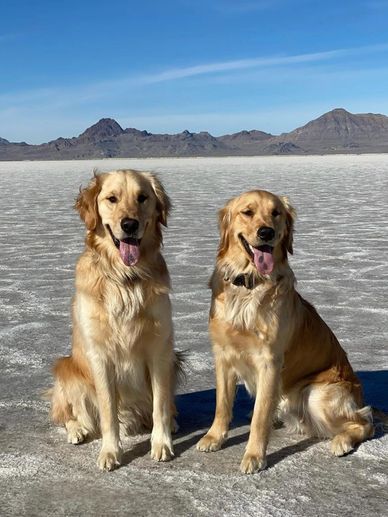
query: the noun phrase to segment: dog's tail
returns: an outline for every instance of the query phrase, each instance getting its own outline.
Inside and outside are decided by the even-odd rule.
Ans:
[[[377,420],[378,422],[378,426],[381,426],[384,432],[388,432],[388,414],[383,411],[378,409],[372,406],[372,410],[373,418]]]
[[[186,359],[188,354],[187,350],[183,351],[176,351],[175,349],[174,367],[176,382],[178,384],[180,384],[186,380],[186,376],[185,367]]]

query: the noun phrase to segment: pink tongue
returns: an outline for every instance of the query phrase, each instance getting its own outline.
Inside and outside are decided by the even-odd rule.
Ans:
[[[268,250],[259,249],[253,248],[254,258],[254,262],[257,269],[263,275],[271,273],[273,269],[274,265],[272,250],[270,252],[268,246]]]
[[[120,255],[125,265],[130,266],[134,266],[138,262],[140,255],[139,243],[127,243],[123,241],[120,241],[120,248],[119,246]]]

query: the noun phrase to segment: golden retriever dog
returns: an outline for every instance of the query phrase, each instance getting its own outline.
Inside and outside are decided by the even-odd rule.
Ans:
[[[75,279],[76,292],[72,308],[73,330],[71,355],[58,360],[54,366],[55,384],[51,391],[52,418],[55,423],[64,424],[69,442],[77,445],[88,437],[102,436],[102,445],[98,460],[99,469],[111,470],[120,464],[122,453],[119,430],[134,434],[152,428],[151,441],[151,457],[159,462],[169,460],[174,455],[171,435],[175,412],[173,394],[179,359],[173,348],[173,331],[169,296],[170,284],[168,271],[160,250],[162,242],[161,224],[166,226],[171,203],[160,181],[150,173],[127,170],[119,170],[95,175],[87,187],[80,191],[75,206],[86,226],[87,232],[85,249],[77,263]]]
[[[295,278],[288,261],[288,254],[293,252],[293,227],[296,214],[286,197],[278,197],[266,191],[257,190],[245,193],[229,201],[220,212],[220,241],[215,269],[211,279],[212,299],[209,323],[215,361],[216,377],[216,409],[214,421],[208,432],[196,446],[201,451],[217,451],[227,438],[237,379],[243,379],[247,389],[255,398],[250,434],[240,468],[243,473],[253,473],[266,467],[266,451],[274,415],[295,430],[319,437],[332,438],[331,451],[338,456],[346,454],[362,441],[373,436],[371,408],[364,407],[361,385],[336,337],[317,312],[295,289]]]

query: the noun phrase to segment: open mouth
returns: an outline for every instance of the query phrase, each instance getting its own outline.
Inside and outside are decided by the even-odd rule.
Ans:
[[[269,274],[273,271],[274,266],[273,251],[273,247],[268,245],[262,245],[255,247],[249,244],[242,234],[239,234],[239,237],[243,245],[249,256],[254,263],[256,268],[260,274],[264,275]]]
[[[115,237],[109,225],[106,225],[114,244],[119,251],[121,258],[126,266],[132,266],[136,265],[139,260],[140,256],[140,247],[141,239],[130,237],[120,240]]]

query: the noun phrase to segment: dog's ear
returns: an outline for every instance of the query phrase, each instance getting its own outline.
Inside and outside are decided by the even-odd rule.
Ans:
[[[291,254],[293,254],[293,241],[294,225],[296,218],[296,211],[290,203],[286,196],[280,196],[281,201],[286,210],[286,232],[283,241],[283,245],[286,252],[288,251]]]
[[[97,203],[97,197],[101,189],[99,178],[96,174],[85,188],[80,188],[80,191],[75,203],[74,208],[78,211],[81,218],[84,221],[87,228],[89,231],[95,230],[99,217]]]
[[[157,202],[158,220],[162,225],[167,226],[167,219],[170,213],[172,206],[170,199],[167,194],[162,184],[157,176],[151,173],[142,173],[150,182],[156,197]]]
[[[223,256],[226,252],[229,246],[229,228],[231,221],[231,215],[230,208],[227,203],[225,207],[220,210],[218,215],[219,219],[220,243],[219,241],[218,255]]]

